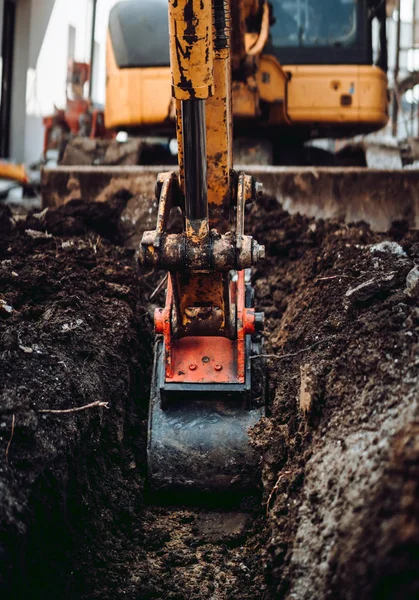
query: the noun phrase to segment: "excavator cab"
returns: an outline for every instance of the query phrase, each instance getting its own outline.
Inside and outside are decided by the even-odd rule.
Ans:
[[[107,129],[128,130],[131,134],[152,135],[169,135],[174,138],[175,126],[175,114],[171,91],[168,15],[168,0],[130,0],[120,2],[114,6],[110,13],[107,43],[107,81],[106,90],[105,121]]]
[[[347,137],[380,129],[388,121],[386,17],[385,3],[375,0],[271,0],[271,16],[270,35],[263,54],[280,63],[288,79],[286,117],[295,134],[303,138],[328,137]],[[373,56],[373,24],[376,20],[379,41],[377,55]],[[275,109],[270,107],[269,120],[281,125],[281,120],[274,117]]]
[[[231,31],[233,79],[232,86],[233,115],[236,137],[257,136],[276,145],[283,139],[303,142],[310,139],[326,137],[336,138],[368,133],[380,129],[388,120],[386,21],[385,1],[372,0],[232,0],[231,13],[235,25]],[[172,99],[166,0],[133,0],[116,3],[110,15],[107,49],[107,95],[105,117],[107,128],[127,130],[133,134],[175,136],[175,107]],[[380,48],[377,56],[373,56],[373,24],[376,20]]]

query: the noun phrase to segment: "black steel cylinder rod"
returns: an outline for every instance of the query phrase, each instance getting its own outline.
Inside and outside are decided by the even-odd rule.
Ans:
[[[185,206],[186,218],[190,221],[195,221],[208,219],[207,169],[206,136],[205,100],[197,99],[193,99],[182,101],[183,144],[184,160],[185,200]]]
[[[90,58],[90,76],[88,86],[88,98],[92,101],[93,87],[93,81],[95,62],[95,35],[97,15],[97,0],[92,0],[92,14],[91,35]]]

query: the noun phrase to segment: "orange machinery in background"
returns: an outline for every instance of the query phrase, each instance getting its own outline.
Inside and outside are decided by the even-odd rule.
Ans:
[[[72,136],[79,136],[93,138],[106,138],[113,137],[112,132],[107,131],[104,121],[104,113],[103,109],[95,107],[91,100],[86,96],[86,86],[90,83],[91,69],[89,63],[77,62],[71,59],[68,64],[68,70],[66,96],[66,106],[63,110],[56,108],[54,113],[43,118],[43,123],[45,130],[43,152],[45,158],[49,150],[58,150],[61,156],[67,143]]]

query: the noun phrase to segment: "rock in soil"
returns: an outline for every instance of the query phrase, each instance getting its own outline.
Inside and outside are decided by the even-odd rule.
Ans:
[[[89,207],[82,202],[15,222],[8,211],[0,212],[0,453],[0,597],[21,599],[208,599],[417,598],[419,590],[418,395],[418,352],[419,318],[416,289],[419,237],[417,231],[376,235],[364,223],[349,226],[288,215],[273,198],[263,198],[248,214],[248,228],[267,249],[267,260],[253,272],[259,307],[265,309],[270,372],[270,396],[267,416],[251,433],[253,447],[261,454],[263,500],[244,499],[239,507],[154,506],[147,493],[145,448],[148,398],[153,347],[152,312],[164,300],[162,292],[149,301],[162,276],[137,271],[134,252],[124,248],[119,219],[126,198],[118,197],[108,205]]]

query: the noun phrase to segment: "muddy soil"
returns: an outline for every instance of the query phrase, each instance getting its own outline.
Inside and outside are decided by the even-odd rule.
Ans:
[[[248,215],[248,227],[267,248],[268,260],[253,273],[259,306],[265,310],[271,384],[268,415],[252,433],[252,442],[260,454],[264,493],[262,501],[208,510],[202,507],[151,505],[147,492],[145,454],[148,390],[152,357],[152,311],[163,295],[149,301],[160,277],[138,272],[133,251],[124,249],[119,217],[127,199],[123,194],[101,208],[78,201],[56,211],[13,222],[4,208],[0,217],[0,513],[1,597],[18,598],[182,599],[331,598],[417,598],[419,582],[417,359],[419,325],[418,292],[419,235],[400,223],[385,235],[373,234],[365,224],[347,226],[287,215],[274,199],[264,198]]]
[[[143,456],[148,376],[151,359],[151,339],[147,311],[142,307],[144,286],[139,285],[132,254],[111,244],[104,236],[100,223],[73,206],[69,217],[69,209],[48,219],[50,232],[65,233],[67,227],[79,230],[83,237],[61,237],[45,231],[41,219],[31,218],[15,224],[12,232],[10,218],[4,208],[1,220],[0,262],[0,370],[1,392],[0,442],[1,446],[0,477],[0,553],[1,557],[0,586],[4,598],[36,598],[83,597],[87,574],[99,580],[112,562],[114,573],[112,578],[125,575],[124,559],[129,549],[118,550],[119,535],[113,538],[112,531],[130,531],[137,524],[143,493],[142,477],[130,477],[138,468],[136,454]],[[42,411],[75,409],[99,402],[105,405],[77,412],[56,414]],[[110,218],[112,210],[109,206],[105,209]]]
[[[154,306],[149,300],[162,275],[144,274],[137,271],[134,252],[113,244],[120,239],[118,218],[126,199],[116,198],[111,205],[89,205],[76,201],[60,209],[13,222],[6,208],[1,217],[0,266],[0,370],[1,392],[0,415],[0,553],[1,557],[0,588],[2,597],[41,599],[109,598],[180,598],[227,597],[256,598],[265,587],[262,562],[254,547],[264,547],[267,537],[260,505],[246,505],[238,511],[222,506],[211,512],[201,508],[149,507],[145,482],[146,466],[145,451],[148,397],[153,349],[152,317]]]
[[[256,293],[268,316],[267,336],[275,358],[270,359],[273,395],[269,416],[254,433],[254,440],[264,454],[263,465],[267,516],[270,529],[268,580],[272,596],[279,598],[417,598],[419,591],[418,396],[419,272],[419,231],[408,231],[405,223],[396,223],[387,235],[374,235],[363,222],[347,227],[330,222],[312,221],[280,211],[275,201],[269,200],[253,210],[253,234],[267,243],[268,262],[255,273]]]

